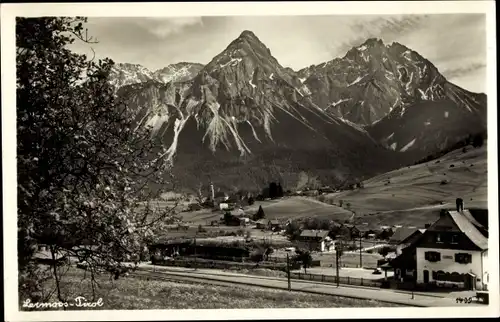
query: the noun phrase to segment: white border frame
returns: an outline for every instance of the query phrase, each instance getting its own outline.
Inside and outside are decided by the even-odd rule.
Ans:
[[[427,318],[450,317],[476,317],[499,316],[499,298],[498,235],[498,182],[496,72],[496,22],[494,1],[448,1],[321,2],[239,2],[223,3],[219,2],[197,3],[65,3],[1,4],[2,104],[2,146],[4,245],[4,259],[5,321],[25,321],[122,320],[160,320],[281,319],[329,319],[333,317],[350,318],[386,318],[423,317]],[[490,257],[490,305],[482,307],[424,308],[375,308],[293,309],[159,310],[128,310],[49,312],[18,312],[16,235],[17,227],[16,143],[15,80],[15,16],[22,16],[127,16],[153,17],[158,16],[199,16],[252,15],[261,16],[284,15],[329,15],[404,14],[433,14],[438,13],[486,13],[487,34],[488,151],[488,190]]]

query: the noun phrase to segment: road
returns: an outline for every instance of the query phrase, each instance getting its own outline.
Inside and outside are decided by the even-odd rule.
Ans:
[[[349,286],[342,286],[336,287],[336,285],[310,281],[296,280],[292,280],[291,285],[292,290],[296,291],[361,299],[372,300],[403,305],[421,307],[436,307],[463,306],[451,298],[440,297],[433,295],[422,293],[413,293],[413,299],[410,292],[395,290],[389,290],[376,288]],[[140,276],[153,279],[157,278],[161,279],[180,280],[222,285],[245,285],[272,288],[275,289],[287,289],[287,280],[282,278],[254,276],[206,269],[198,269],[196,270],[187,268],[154,266],[149,264],[141,264],[132,276]],[[474,303],[468,305],[482,305]]]
[[[386,246],[390,246],[387,244],[379,244],[375,245],[363,248],[361,251],[364,252],[368,252],[366,251],[371,250],[385,247]],[[351,251],[347,251],[344,253],[358,253],[359,255],[359,248],[358,250]]]

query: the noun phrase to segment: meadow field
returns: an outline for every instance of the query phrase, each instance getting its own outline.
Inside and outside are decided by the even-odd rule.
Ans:
[[[245,214],[255,214],[260,206],[263,208],[266,220],[271,220],[275,219],[282,220],[290,220],[307,217],[314,217],[331,219],[341,221],[348,219],[352,216],[352,212],[337,206],[324,203],[314,199],[305,197],[291,196],[293,197],[284,197],[277,200],[257,201],[251,206],[244,207]],[[183,212],[179,214],[183,219],[183,221],[189,222],[194,225],[200,224],[205,225],[209,224],[213,220],[219,220],[222,214],[221,212],[212,212],[209,208],[197,211],[189,212]]]
[[[463,198],[465,207],[487,207],[487,153],[486,146],[479,148],[472,148],[470,145],[465,153],[461,149],[453,151],[438,159],[424,163],[399,169],[374,177],[363,182],[364,188],[324,195],[319,198],[326,203],[336,205],[343,205],[356,213],[353,219],[355,224],[367,224],[371,227],[378,227],[382,225],[397,225],[423,227],[427,223],[431,223],[437,219],[441,208],[455,208],[455,198]]]
[[[290,196],[275,200],[257,201],[252,205],[244,208],[245,215],[253,215],[261,205],[267,219],[290,220],[309,217],[331,220],[342,223],[349,219],[356,225],[366,228],[377,229],[383,226],[399,225],[409,227],[423,228],[425,224],[434,222],[438,217],[440,208],[455,208],[455,199],[459,197],[464,200],[465,207],[487,207],[487,147],[475,148],[468,146],[465,152],[461,149],[453,151],[436,160],[403,168],[379,175],[363,182],[363,188],[354,189],[315,197]],[[226,226],[209,226],[211,221],[219,221],[223,212],[203,209],[198,211],[186,212],[178,212],[177,215],[190,225],[189,231],[177,230],[170,230],[167,235],[181,237],[185,236],[194,237],[198,225],[202,225],[208,231],[213,233],[220,231],[235,232],[243,228]],[[251,230],[255,238],[270,238],[270,233],[246,227],[245,230]],[[168,207],[172,203],[159,201],[157,207]]]
[[[150,309],[220,309],[251,308],[321,308],[344,307],[380,307],[399,306],[370,300],[353,299],[334,296],[311,294],[258,287],[237,285],[229,286],[219,286],[199,283],[152,280],[146,280],[130,276],[116,280],[109,280],[108,275],[97,276],[99,286],[96,291],[97,298],[101,297],[103,301],[103,306],[97,308],[102,310],[117,309],[129,310]],[[67,298],[74,298],[78,296],[83,296],[87,299],[92,299],[92,289],[88,280],[82,280],[83,272],[77,269],[72,268],[65,276],[62,282],[62,297]],[[48,280],[44,285],[48,292],[53,289],[53,280]],[[52,300],[57,302],[57,296],[53,291]]]

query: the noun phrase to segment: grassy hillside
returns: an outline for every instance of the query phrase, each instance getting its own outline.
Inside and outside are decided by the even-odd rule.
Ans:
[[[97,308],[102,310],[117,309],[131,310],[146,309],[197,309],[248,308],[299,308],[364,307],[380,307],[399,306],[379,302],[372,300],[362,300],[323,295],[310,294],[269,289],[265,288],[235,285],[230,287],[195,283],[148,280],[130,277],[110,281],[107,275],[97,277],[100,286],[97,290],[97,298],[102,297],[104,306]],[[71,269],[65,276],[62,283],[62,296],[72,299],[79,295],[91,300],[92,290],[87,280],[82,280],[83,273],[75,269]],[[49,280],[44,285],[49,292],[53,290],[53,281]],[[52,301],[58,301],[53,291]]]
[[[487,207],[487,147],[475,148],[468,146],[465,152],[461,149],[450,152],[439,159],[389,172],[372,178],[363,182],[364,188],[336,193],[323,196],[326,203],[338,205],[342,202],[344,208],[348,203],[350,209],[357,213],[354,218],[355,223],[367,223],[374,226],[395,224],[421,226],[436,219],[440,208],[455,207],[455,199],[459,197],[463,199],[466,207]]]
[[[329,218],[335,220],[344,220],[349,218],[352,214],[351,212],[342,208],[324,203],[316,200],[303,197],[286,197],[278,200],[262,201],[256,201],[255,204],[244,209],[245,213],[250,214],[256,213],[261,205],[267,219],[293,219],[305,217],[314,217]],[[205,224],[212,220],[217,220],[221,217],[221,212],[213,212],[210,210],[205,209],[198,211],[181,213],[183,220],[193,222],[193,224]]]
[[[363,182],[364,188],[320,196],[321,201],[305,197],[286,197],[278,200],[264,201],[257,201],[250,207],[246,207],[244,211],[248,214],[254,214],[261,205],[268,219],[294,219],[308,217],[324,218],[342,222],[348,219],[353,219],[355,224],[366,224],[372,227],[378,227],[382,225],[398,225],[422,227],[427,223],[431,223],[437,218],[440,208],[454,207],[456,198],[461,197],[464,201],[466,207],[485,207],[487,203],[487,151],[486,145],[480,148],[474,148],[468,145],[464,153],[462,149],[455,150],[435,160],[403,168],[379,175]],[[183,212],[178,215],[193,225],[207,225],[213,220],[219,220],[221,213],[205,209],[200,211],[190,212]]]

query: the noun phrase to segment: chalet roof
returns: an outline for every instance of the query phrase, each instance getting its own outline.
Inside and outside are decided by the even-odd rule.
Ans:
[[[275,220],[277,219],[273,220],[270,220],[269,223],[273,225],[280,224],[279,220]]]
[[[486,229],[486,227],[485,227],[474,218],[471,213],[468,209],[464,209],[463,211],[463,215],[473,224],[477,227],[484,228]]]
[[[264,224],[265,225],[269,223],[264,219],[261,219],[255,222],[258,224]]]
[[[416,265],[414,257],[413,258],[414,253],[413,249],[404,249],[402,253],[400,255],[393,259],[388,263],[388,266],[395,268],[409,267],[413,267]]]
[[[35,258],[39,259],[52,260],[52,254],[50,251],[44,250],[46,251],[38,251],[32,256]],[[56,252],[55,255],[56,260],[62,259],[63,258],[67,256],[61,252]]]
[[[453,210],[447,211],[451,217],[454,221],[460,230],[477,246],[481,249],[484,250],[488,249],[488,240],[476,227],[468,218],[467,216],[462,213]]]
[[[413,228],[402,227],[395,230],[394,233],[389,240],[391,242],[395,242],[400,243],[415,233],[419,229]]]
[[[301,233],[300,237],[318,237],[322,239],[326,237],[328,235],[329,231],[325,230],[303,230]]]

